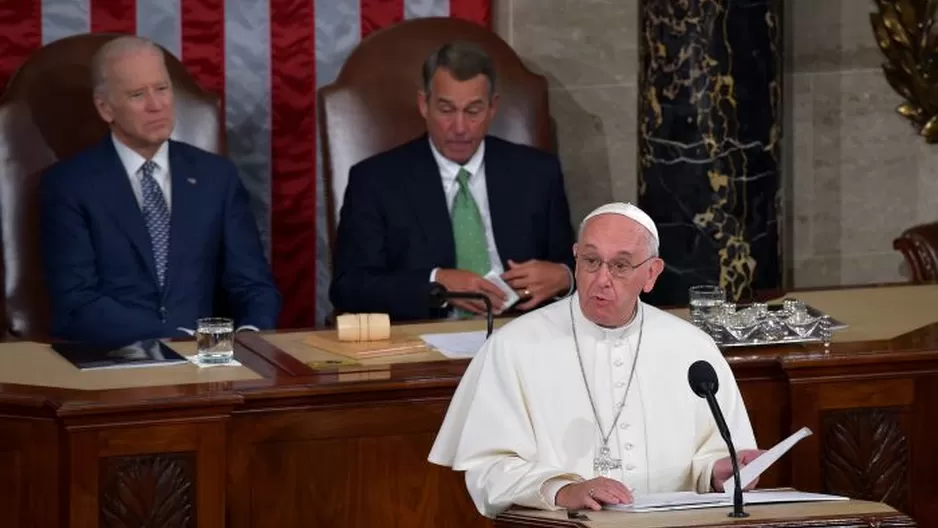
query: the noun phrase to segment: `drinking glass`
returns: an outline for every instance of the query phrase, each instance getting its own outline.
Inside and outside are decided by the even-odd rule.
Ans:
[[[710,316],[723,305],[725,298],[725,291],[721,287],[713,285],[697,285],[689,288],[689,302],[691,322],[697,326],[702,327]]]
[[[234,324],[233,320],[226,318],[211,317],[198,319],[195,334],[197,345],[197,358],[200,363],[211,364],[223,364],[231,362],[233,358]]]

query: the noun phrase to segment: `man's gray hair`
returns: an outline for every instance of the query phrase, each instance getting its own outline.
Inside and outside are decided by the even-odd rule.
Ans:
[[[143,37],[129,35],[116,38],[105,43],[94,55],[91,64],[92,86],[95,95],[102,96],[106,94],[108,86],[108,69],[111,62],[120,56],[145,50],[152,50],[158,53],[161,60],[164,60],[162,49],[152,41]]]
[[[658,241],[648,230],[643,227],[641,231],[646,245],[647,253],[649,257],[658,257],[659,247]],[[596,217],[588,217],[581,221],[577,236],[577,243],[581,241],[586,226],[589,221]]]
[[[496,74],[492,59],[481,47],[473,43],[461,41],[457,41],[443,45],[430,55],[423,64],[422,75],[424,93],[429,97],[431,90],[431,81],[437,70],[442,69],[448,70],[457,81],[467,81],[481,74],[487,77],[489,84],[489,95],[490,101],[495,94]]]

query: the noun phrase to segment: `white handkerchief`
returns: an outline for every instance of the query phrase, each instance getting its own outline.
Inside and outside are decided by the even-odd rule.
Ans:
[[[500,310],[506,310],[515,304],[521,297],[501,278],[500,274],[493,269],[487,274],[484,278],[494,284],[506,294],[506,300]]]

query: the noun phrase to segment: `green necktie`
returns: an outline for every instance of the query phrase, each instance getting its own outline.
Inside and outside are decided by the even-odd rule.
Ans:
[[[483,276],[490,270],[490,264],[485,230],[479,210],[468,187],[469,172],[462,167],[457,174],[459,188],[454,201],[451,214],[456,254],[456,267]]]

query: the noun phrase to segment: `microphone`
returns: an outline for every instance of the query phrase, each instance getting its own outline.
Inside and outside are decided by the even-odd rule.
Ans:
[[[434,308],[443,308],[449,299],[463,299],[480,300],[485,304],[487,321],[487,338],[493,333],[493,309],[491,301],[486,295],[476,292],[449,292],[442,284],[435,282],[430,282],[429,298],[430,306]]]
[[[719,431],[727,445],[732,465],[734,478],[734,493],[733,497],[734,509],[728,516],[735,518],[749,517],[749,514],[743,511],[742,489],[736,451],[728,428],[715,396],[719,388],[719,382],[716,373],[711,364],[703,360],[698,360],[691,365],[688,371],[688,382],[693,392],[698,396],[706,399]]]

